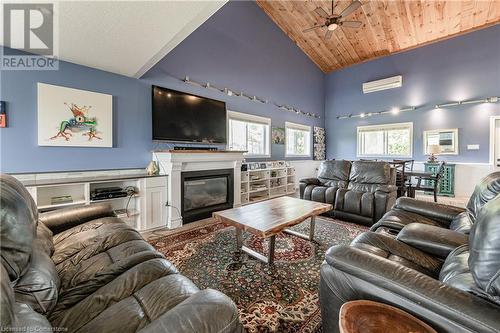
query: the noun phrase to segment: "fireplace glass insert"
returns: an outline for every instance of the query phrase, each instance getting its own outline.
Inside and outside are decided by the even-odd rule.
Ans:
[[[232,208],[233,204],[233,169],[224,169],[222,170],[211,170],[203,171],[183,172],[181,188],[182,194],[182,215],[184,224],[212,216],[212,212],[225,209]]]

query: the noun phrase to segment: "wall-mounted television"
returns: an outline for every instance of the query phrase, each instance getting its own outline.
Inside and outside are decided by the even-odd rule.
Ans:
[[[225,102],[168,89],[156,86],[152,86],[152,118],[153,140],[163,141],[186,142],[192,142],[222,144],[226,144],[226,107]]]

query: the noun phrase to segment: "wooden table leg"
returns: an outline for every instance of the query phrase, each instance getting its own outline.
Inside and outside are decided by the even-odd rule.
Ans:
[[[241,254],[243,242],[242,237],[242,230],[238,228],[236,228],[236,251]]]
[[[269,238],[269,250],[268,254],[267,263],[271,265],[272,264],[274,263],[275,247],[275,240],[276,236],[274,235]]]

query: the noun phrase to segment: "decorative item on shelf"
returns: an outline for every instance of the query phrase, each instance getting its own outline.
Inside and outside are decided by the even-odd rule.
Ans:
[[[147,174],[150,176],[157,175],[159,174],[159,170],[158,163],[155,161],[150,161],[146,169]]]
[[[280,127],[273,127],[272,130],[272,143],[275,144],[280,145],[284,145],[285,143],[285,129]]]
[[[314,147],[313,156],[314,160],[324,160],[326,157],[325,136],[325,129],[321,127],[317,127],[315,126],[313,130],[313,141]]]
[[[430,155],[428,159],[428,162],[431,163],[436,163],[437,159],[436,154],[437,156],[440,152],[440,146],[436,144],[433,144],[428,146],[428,152]]]
[[[276,177],[277,176],[277,172],[274,170],[272,171],[271,172],[271,177]]]

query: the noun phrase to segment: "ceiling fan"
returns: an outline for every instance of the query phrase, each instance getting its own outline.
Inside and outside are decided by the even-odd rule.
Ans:
[[[334,1],[332,0],[331,9],[331,14],[327,13],[322,7],[318,7],[313,11],[319,15],[326,20],[323,24],[319,24],[307,29],[306,29],[301,32],[308,32],[320,28],[326,27],[327,29],[325,36],[325,39],[330,39],[333,33],[338,27],[355,28],[359,28],[363,23],[359,21],[346,21],[342,20],[359,8],[363,4],[359,1],[355,0],[339,14],[334,14],[333,12],[336,6],[334,6]]]

